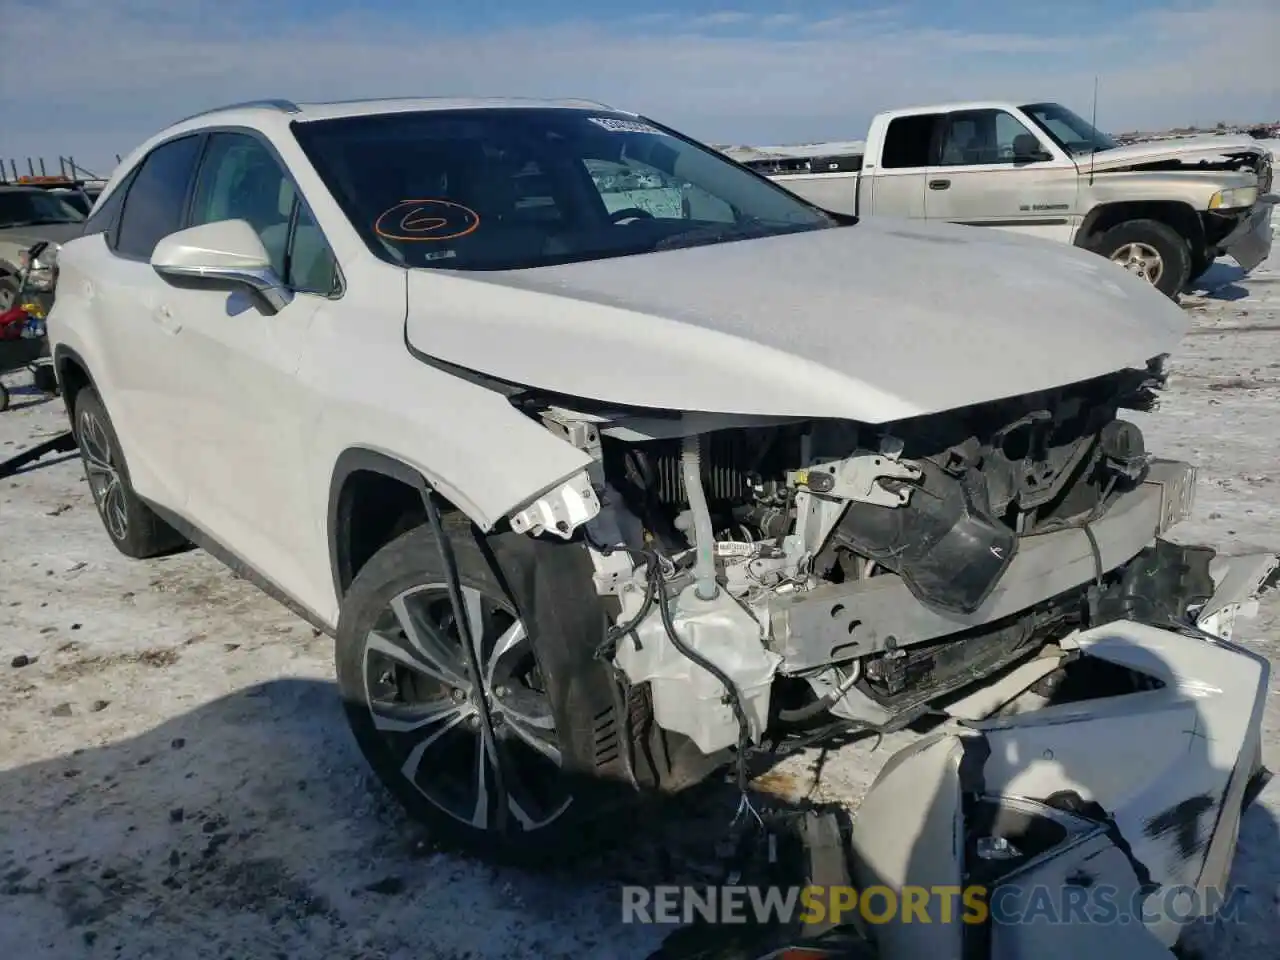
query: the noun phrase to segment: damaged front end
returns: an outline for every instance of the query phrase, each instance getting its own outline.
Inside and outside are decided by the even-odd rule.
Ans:
[[[586,472],[510,514],[513,530],[582,542],[614,623],[597,652],[630,691],[643,690],[671,768],[639,780],[676,790],[721,764],[755,751],[786,751],[845,730],[891,732],[928,714],[948,716],[943,730],[891,759],[856,815],[852,882],[857,888],[981,889],[992,905],[982,923],[915,923],[899,916],[866,931],[881,960],[937,955],[958,958],[1074,957],[1121,943],[1136,956],[1165,957],[1190,915],[1167,909],[1169,891],[1187,891],[1206,913],[1224,889],[1242,811],[1263,783],[1260,737],[1269,663],[1229,641],[1235,618],[1253,602],[1280,560],[1274,555],[1223,560],[1208,548],[1176,545],[1163,536],[1191,511],[1196,471],[1188,464],[1152,457],[1123,409],[1150,410],[1165,379],[1162,357],[1142,369],[1128,369],[1073,385],[884,425],[612,409],[531,390],[511,392],[510,401],[592,458]],[[1008,923],[1019,897],[1066,889],[1135,910],[1129,923]]]
[[[1050,647],[1074,632],[1159,610],[1165,622],[1181,622],[1214,592],[1210,551],[1182,551],[1159,538],[1190,511],[1196,473],[1188,464],[1151,457],[1136,426],[1119,415],[1124,409],[1150,410],[1165,379],[1162,358],[1142,370],[1126,370],[1074,385],[876,427],[835,420],[785,420],[609,409],[528,391],[510,396],[513,403],[592,457],[588,471],[510,515],[513,530],[581,541],[594,563],[596,589],[611,609],[614,625],[600,651],[630,687],[646,687],[658,728],[691,742],[702,757],[720,760],[751,745],[771,749],[841,730],[892,731],[912,722],[944,699]]]

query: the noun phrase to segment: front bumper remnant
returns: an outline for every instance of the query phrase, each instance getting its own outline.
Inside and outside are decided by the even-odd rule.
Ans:
[[[1261,720],[1269,678],[1269,661],[1225,640],[1123,620],[1077,634],[1072,645],[1082,657],[1124,667],[1155,682],[1131,694],[1047,706],[1021,715],[971,722],[917,744],[891,759],[860,808],[854,829],[856,886],[980,888],[990,911],[982,924],[919,924],[894,919],[873,929],[880,960],[930,956],[998,958],[1108,956],[1167,958],[1185,923],[1222,905],[1243,809],[1267,774],[1261,765]],[[1047,892],[1050,905],[1033,919],[1026,907]],[[1077,916],[1057,916],[1067,902],[1076,904]],[[1176,909],[1170,909],[1170,891],[1183,891]]]
[[[1270,255],[1273,243],[1272,213],[1274,198],[1263,198],[1240,223],[1218,246],[1221,251],[1232,258],[1245,271],[1253,270]]]

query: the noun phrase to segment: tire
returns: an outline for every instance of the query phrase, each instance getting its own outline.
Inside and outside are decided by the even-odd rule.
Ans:
[[[4,312],[16,305],[20,289],[17,279],[9,274],[0,275],[0,312]]]
[[[104,527],[113,544],[123,555],[136,559],[144,559],[170,552],[186,544],[185,539],[159,517],[134,491],[129,480],[127,464],[118,439],[104,405],[94,389],[86,386],[76,394],[73,415],[73,429],[93,499]]]
[[[1120,224],[1106,231],[1095,246],[1096,251],[1126,269],[1142,277],[1167,296],[1175,300],[1190,279],[1191,254],[1186,240],[1172,227],[1156,220],[1132,220]]]
[[[56,372],[51,364],[39,364],[32,369],[33,386],[42,393],[56,396],[59,392]]]
[[[608,624],[592,582],[589,557],[576,545],[550,544],[509,532],[481,539],[464,517],[449,517],[445,522],[467,608],[482,610],[483,698],[474,697],[448,597],[446,576],[434,533],[426,526],[410,529],[379,550],[361,570],[342,601],[335,651],[338,684],[354,739],[379,780],[413,818],[428,826],[438,843],[502,863],[543,864],[595,849],[606,811],[633,808],[638,795],[630,770],[631,741],[622,692],[610,666],[592,656]],[[493,711],[496,751],[504,763],[506,797],[495,793],[494,765],[485,760],[482,708]],[[485,785],[487,802],[479,801],[478,783]]]
[[[1216,258],[1213,252],[1204,249],[1190,251],[1189,262],[1188,283],[1195,281],[1205,274],[1212,265]]]
[[[8,409],[10,402],[10,395],[6,387],[0,382],[0,413]]]

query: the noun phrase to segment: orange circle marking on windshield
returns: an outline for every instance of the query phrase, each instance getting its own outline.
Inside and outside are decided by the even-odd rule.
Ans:
[[[475,211],[463,205],[450,201],[435,199],[417,199],[402,201],[382,213],[374,223],[374,232],[382,238],[399,241],[439,241],[456,239],[467,235],[476,230],[480,222],[480,217]]]

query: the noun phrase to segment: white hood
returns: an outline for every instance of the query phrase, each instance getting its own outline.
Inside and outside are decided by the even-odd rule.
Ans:
[[[1138,143],[1107,150],[1094,154],[1091,167],[1096,171],[1115,169],[1139,164],[1172,160],[1198,161],[1242,153],[1267,154],[1267,150],[1258,140],[1247,136],[1219,136],[1207,135],[1160,141]],[[1090,162],[1089,156],[1085,154],[1075,158],[1081,166],[1088,166]]]
[[[431,357],[523,385],[619,405],[748,415],[846,418],[874,424],[1087,380],[1173,350],[1188,324],[1184,312],[1153,288],[1097,255],[1054,243],[981,228],[866,218],[854,226],[519,271],[461,273],[427,269],[409,270],[407,338],[414,349]]]

